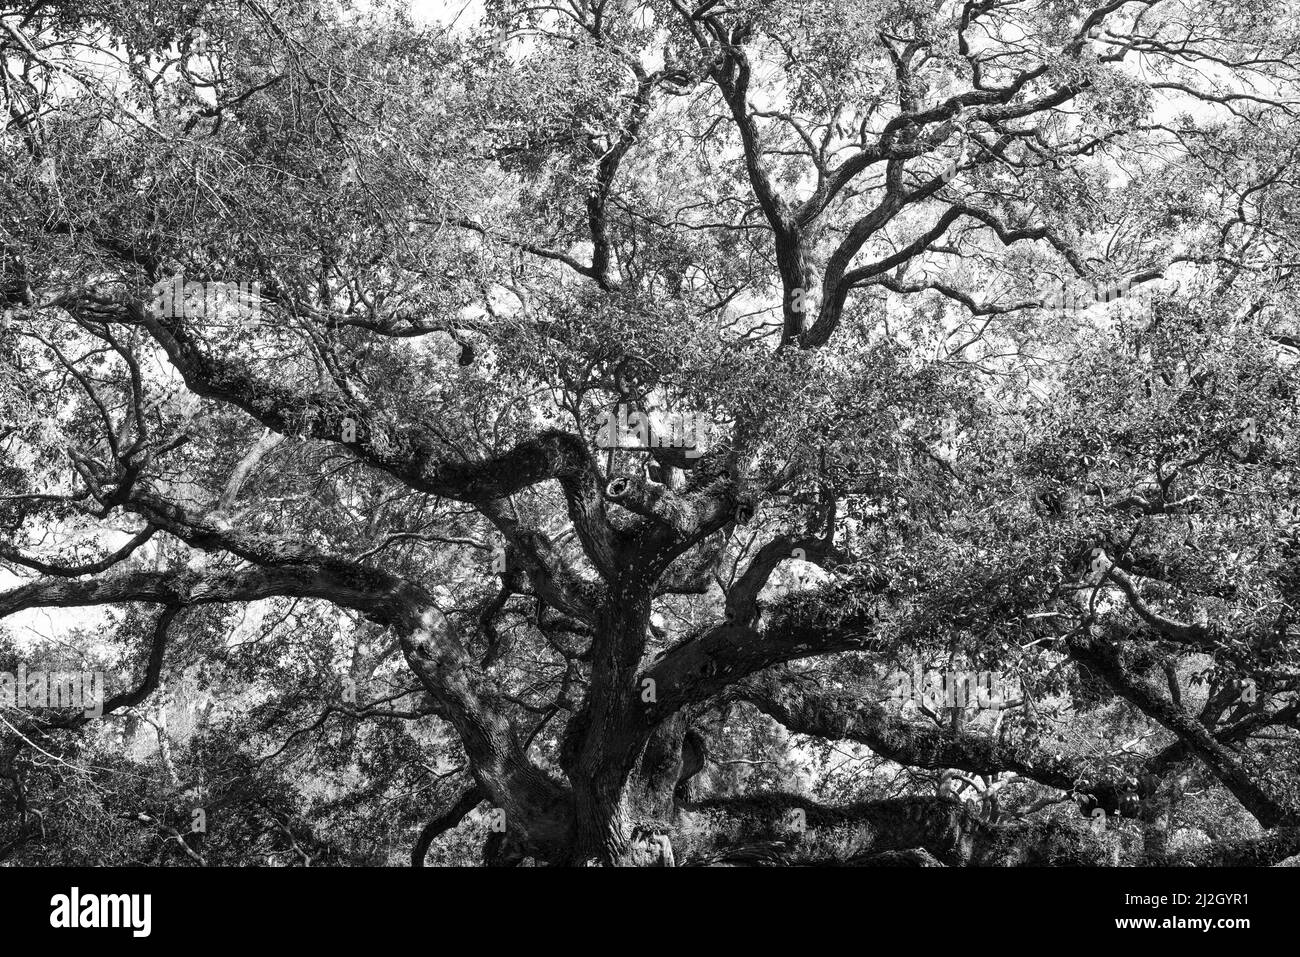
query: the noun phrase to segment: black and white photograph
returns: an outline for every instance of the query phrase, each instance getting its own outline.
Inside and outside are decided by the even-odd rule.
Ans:
[[[590,867],[763,869],[745,886],[790,886],[791,873],[848,889],[946,881],[951,870],[1009,871],[1100,882],[1091,915],[1116,938],[1157,926],[1243,938],[1255,893],[1300,865],[1300,3],[1281,0],[3,0],[0,34],[0,878],[54,880],[32,923],[145,938],[165,908],[84,876],[289,888],[284,868],[331,870],[347,888],[395,872],[417,890],[448,870],[499,869],[486,888],[537,885],[526,869],[559,868],[592,887]],[[689,894],[735,881],[696,869]],[[1142,881],[1179,870],[1179,894]]]

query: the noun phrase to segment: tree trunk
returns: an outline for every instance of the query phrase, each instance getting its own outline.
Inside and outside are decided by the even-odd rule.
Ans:
[[[648,705],[655,701],[656,689],[637,687],[636,678],[645,644],[651,609],[650,587],[637,581],[624,581],[611,588],[611,598],[601,610],[593,651],[592,672],[587,702],[566,728],[563,766],[574,792],[575,840],[572,857],[575,863],[617,865],[642,863],[653,841],[647,842],[642,828],[634,828],[632,775],[653,732]]]

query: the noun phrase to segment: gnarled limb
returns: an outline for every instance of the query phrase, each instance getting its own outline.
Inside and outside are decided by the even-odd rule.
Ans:
[[[954,768],[983,775],[1009,771],[1057,789],[1070,790],[1082,776],[1082,767],[1059,754],[962,730],[956,733],[932,724],[926,725],[892,714],[875,702],[862,701],[848,694],[839,695],[797,680],[797,676],[778,667],[746,679],[724,692],[730,698],[749,702],[792,732],[863,743],[878,755],[906,766],[936,769]]]
[[[604,514],[603,483],[588,447],[582,439],[557,430],[547,430],[497,455],[473,462],[445,452],[437,434],[421,425],[409,424],[401,434],[375,441],[377,426],[374,415],[341,390],[304,390],[294,385],[260,380],[233,361],[208,354],[182,320],[163,316],[141,302],[127,302],[122,320],[144,324],[178,369],[193,393],[239,407],[268,428],[283,434],[301,434],[343,445],[365,462],[384,471],[418,491],[476,504],[485,504],[549,480],[560,481],[574,526],[591,560],[602,573],[609,573],[616,563],[619,536]],[[346,418],[353,420],[356,437],[344,442],[341,423]]]
[[[1138,675],[1140,671],[1132,665],[1133,650],[1124,644],[1097,635],[1092,627],[1085,627],[1067,636],[1066,642],[1071,656],[1100,675],[1119,695],[1179,737],[1193,753],[1203,761],[1261,824],[1269,828],[1300,819],[1300,812],[1265,790],[1244,763],[1244,759],[1215,737],[1207,728]]]
[[[458,825],[484,798],[479,786],[475,785],[464,790],[446,810],[427,823],[421,832],[412,850],[411,861],[413,867],[423,867],[428,850],[433,841],[442,834]]]

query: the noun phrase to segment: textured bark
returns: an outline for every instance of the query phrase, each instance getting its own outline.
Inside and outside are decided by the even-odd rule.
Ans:
[[[839,696],[799,683],[777,670],[752,677],[728,690],[729,695],[752,704],[791,731],[833,739],[853,740],[869,746],[876,754],[908,766],[935,769],[953,768],[984,774],[1011,771],[1050,786],[1070,791],[1081,776],[1081,766],[1060,754],[1021,744],[1012,744],[981,734],[962,731],[955,733],[932,724],[924,725],[890,713],[881,705],[847,695]]]
[[[633,821],[629,790],[630,777],[653,731],[635,679],[637,666],[645,645],[650,613],[650,587],[631,572],[614,585],[615,598],[601,609],[592,646],[591,677],[586,701],[565,730],[563,766],[572,791],[575,820],[573,859],[580,863],[621,864],[627,860],[631,847]]]
[[[1266,790],[1246,766],[1242,758],[1214,737],[1209,730],[1181,707],[1137,676],[1142,672],[1129,661],[1134,652],[1122,643],[1106,639],[1086,630],[1068,637],[1069,651],[1076,660],[1098,672],[1115,691],[1140,710],[1178,736],[1216,775],[1252,815],[1266,828],[1300,821],[1300,812]]]
[[[427,608],[416,622],[399,631],[402,650],[410,666],[456,730],[470,762],[471,772],[484,797],[504,813],[512,844],[523,853],[551,860],[571,841],[572,818],[565,788],[529,760],[510,723],[494,709],[463,648],[449,633],[445,621]]]
[[[684,741],[688,731],[686,715],[679,713],[657,727],[651,735],[641,755],[630,785],[630,802],[637,819],[669,821],[674,811],[675,793],[685,773]]]

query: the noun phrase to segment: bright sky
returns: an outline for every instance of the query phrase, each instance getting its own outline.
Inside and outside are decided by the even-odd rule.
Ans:
[[[432,23],[446,23],[453,20],[460,22],[473,22],[481,15],[483,8],[483,0],[409,0],[409,4],[415,19]]]

